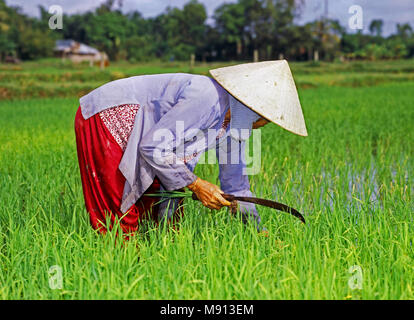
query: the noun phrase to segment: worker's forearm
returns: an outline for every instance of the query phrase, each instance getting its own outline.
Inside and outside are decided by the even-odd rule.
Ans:
[[[139,149],[140,153],[146,162],[150,165],[161,182],[166,189],[167,190],[177,190],[185,187],[194,182],[197,177],[194,173],[190,171],[184,163],[178,160],[176,156],[173,152],[160,154],[154,145],[142,143]]]

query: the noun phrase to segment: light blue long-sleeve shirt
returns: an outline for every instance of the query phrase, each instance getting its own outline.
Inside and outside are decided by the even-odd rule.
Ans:
[[[230,158],[232,141],[228,133],[229,127],[214,139],[201,140],[195,137],[195,132],[207,138],[210,132],[220,132],[226,112],[229,108],[229,93],[220,86],[215,80],[205,76],[177,73],[179,74],[165,74],[137,76],[110,82],[94,90],[80,99],[81,112],[86,119],[108,108],[125,104],[139,104],[140,107],[135,117],[134,125],[121,161],[119,167],[126,180],[124,188],[121,210],[124,213],[139,199],[152,183],[156,175],[159,179],[163,188],[167,190],[181,189],[195,181],[196,177],[193,172],[202,152],[216,147],[218,153],[220,147],[226,146],[223,158]],[[228,164],[219,164],[220,172],[219,176],[221,188],[224,192],[236,195],[252,196],[248,176],[243,174],[245,163]],[[250,214],[258,224],[260,220],[254,204],[240,203],[240,209],[243,214]],[[243,141],[237,149],[240,159],[245,150]],[[161,142],[166,142],[163,147],[164,154],[158,154]],[[159,139],[164,133],[168,133],[168,139]],[[181,153],[186,161],[179,160]]]

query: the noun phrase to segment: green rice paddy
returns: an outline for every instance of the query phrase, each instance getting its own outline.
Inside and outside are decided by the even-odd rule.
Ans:
[[[198,66],[193,71],[184,66],[140,66],[116,65],[101,73],[98,69],[61,67],[46,60],[42,67],[32,63],[16,67],[0,66],[0,137],[0,299],[362,299],[414,299],[414,160],[414,83],[412,62],[376,63],[340,65],[292,64],[310,136],[305,138],[294,135],[274,125],[262,128],[261,171],[250,178],[252,190],[259,196],[285,203],[296,208],[306,216],[306,226],[290,215],[258,206],[263,223],[269,231],[268,237],[258,234],[253,226],[244,224],[224,210],[214,212],[191,200],[185,201],[185,214],[178,232],[166,226],[156,227],[149,223],[135,236],[125,243],[116,237],[116,229],[104,236],[97,234],[90,226],[84,203],[75,147],[74,120],[80,94],[114,78],[140,73],[176,71],[206,73],[208,66]],[[195,169],[201,178],[218,183],[218,166],[203,164]],[[61,272],[61,285],[56,286],[59,269]],[[348,272],[354,265],[360,271]]]

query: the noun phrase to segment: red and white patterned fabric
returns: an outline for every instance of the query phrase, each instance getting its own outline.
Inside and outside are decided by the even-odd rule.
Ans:
[[[136,114],[140,107],[138,104],[127,104],[110,108],[103,111],[99,113],[100,117],[105,125],[121,148],[124,152],[127,145],[128,139],[131,133],[133,127]]]
[[[223,124],[222,122],[221,128],[220,128],[216,137],[216,140],[218,140],[222,137],[223,137],[226,132],[228,126],[230,122],[230,120],[224,119]]]

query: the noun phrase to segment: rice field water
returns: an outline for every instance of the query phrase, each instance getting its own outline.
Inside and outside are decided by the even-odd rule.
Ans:
[[[0,299],[395,299],[414,299],[414,204],[413,200],[414,106],[414,83],[412,62],[363,63],[327,65],[293,64],[292,68],[298,85],[309,134],[307,138],[296,136],[274,125],[262,128],[261,172],[251,177],[251,186],[256,195],[289,204],[305,214],[306,226],[289,215],[258,206],[263,223],[269,231],[268,238],[258,234],[252,225],[245,226],[225,209],[215,213],[188,199],[185,203],[185,215],[178,232],[164,225],[158,228],[149,223],[135,236],[123,243],[116,238],[116,229],[105,236],[98,235],[90,226],[84,204],[75,146],[74,117],[78,104],[77,96],[111,79],[138,73],[176,71],[206,73],[208,66],[200,66],[194,71],[178,64],[171,67],[115,65],[103,72],[85,67],[59,69],[48,60],[41,65],[27,63],[19,67],[1,66],[0,79],[0,232]],[[211,182],[218,183],[218,166],[204,164],[196,167],[196,174]],[[55,279],[61,270],[61,283]]]

